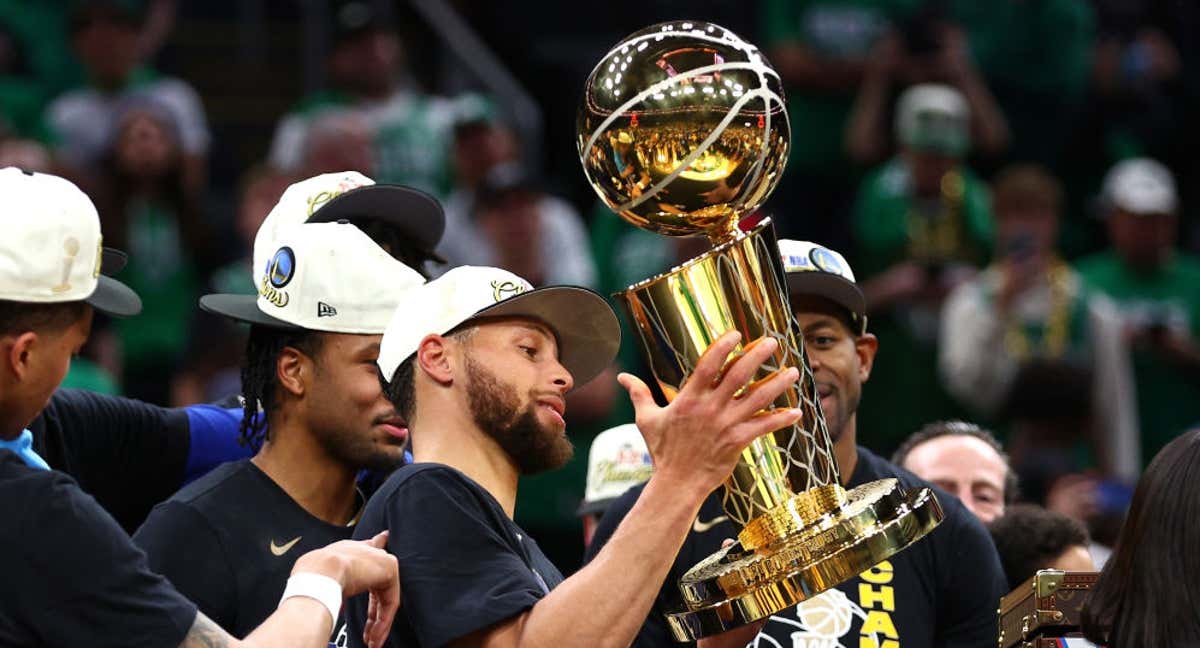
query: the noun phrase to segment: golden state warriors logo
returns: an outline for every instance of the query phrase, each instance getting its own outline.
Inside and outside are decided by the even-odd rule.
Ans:
[[[527,285],[517,282],[511,281],[492,281],[493,293],[494,301],[499,302],[510,298],[525,292],[528,290]]]
[[[280,248],[271,259],[264,270],[264,274],[259,289],[260,295],[270,303],[281,308],[287,305],[289,299],[287,293],[280,290],[289,284],[295,272],[295,255],[291,248],[285,246]]]
[[[814,264],[823,271],[832,274],[843,276],[845,272],[843,267],[834,254],[827,249],[822,247],[813,247],[809,255]]]

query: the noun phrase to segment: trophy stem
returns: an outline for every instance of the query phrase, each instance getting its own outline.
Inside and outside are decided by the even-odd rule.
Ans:
[[[799,367],[802,375],[798,384],[779,397],[770,407],[799,408],[805,413],[798,423],[757,438],[744,450],[734,470],[724,484],[723,505],[727,514],[740,531],[764,515],[772,514],[771,520],[754,524],[744,540],[752,546],[762,546],[814,521],[822,503],[841,501],[838,470],[803,347],[802,335],[788,304],[786,280],[769,218],[749,233],[737,233],[733,239],[664,274],[632,286],[619,295],[637,329],[653,373],[668,400],[673,399],[706,348],[729,329],[741,331],[745,345],[767,335],[779,341],[779,349],[760,369],[755,381],[785,367]],[[818,487],[826,487],[809,496],[803,494]]]

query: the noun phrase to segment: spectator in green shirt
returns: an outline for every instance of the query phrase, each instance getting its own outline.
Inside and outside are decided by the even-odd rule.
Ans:
[[[785,85],[792,138],[787,169],[771,204],[780,236],[818,240],[829,246],[850,249],[846,216],[850,213],[859,170],[845,155],[842,136],[858,89],[875,46],[882,37],[920,4],[919,0],[764,0],[761,12],[763,47]]]
[[[1108,294],[1115,301],[1123,319],[1125,334],[1132,345],[1143,458],[1153,457],[1169,441],[1200,421],[1200,292],[1200,259],[1176,250],[1178,200],[1174,180],[1167,168],[1153,159],[1138,158],[1124,161],[1112,167],[1103,184],[1107,228],[1112,247],[1108,250],[1078,261],[1078,270],[1092,286]]]
[[[332,24],[333,40],[327,61],[330,87],[307,96],[277,124],[269,155],[270,164],[278,171],[294,174],[306,173],[304,157],[309,149],[309,138],[318,120],[332,113],[350,112],[369,129],[373,171],[372,176],[382,183],[405,184],[444,199],[452,184],[452,131],[457,108],[452,100],[429,95],[419,89],[409,75],[399,35],[378,3],[349,2],[339,8]],[[361,172],[369,171],[356,164]]]
[[[991,247],[992,221],[986,187],[963,162],[969,143],[971,113],[963,94],[947,85],[923,84],[907,89],[897,104],[895,130],[901,153],[867,177],[860,190],[853,223],[859,261],[866,277],[863,287],[877,334],[888,340],[888,351],[877,360],[872,383],[877,398],[891,401],[893,407],[876,408],[877,416],[864,418],[863,422],[890,452],[908,431],[935,420],[965,415],[937,381],[937,342],[942,302],[951,289],[973,276]]]

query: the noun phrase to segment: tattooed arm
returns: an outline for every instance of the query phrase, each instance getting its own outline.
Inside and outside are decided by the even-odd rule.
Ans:
[[[329,645],[329,637],[332,631],[332,626],[325,608],[314,599],[295,597],[284,602],[277,611],[249,636],[244,641],[234,638],[201,612],[197,613],[195,621],[179,648],[216,648],[288,646],[322,648]]]

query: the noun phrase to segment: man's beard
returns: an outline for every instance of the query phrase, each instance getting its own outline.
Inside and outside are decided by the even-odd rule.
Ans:
[[[836,443],[842,436],[851,417],[855,414],[861,398],[861,390],[857,390],[852,393],[848,391],[835,387],[834,395],[837,397],[833,411],[822,411],[831,443]]]
[[[498,380],[496,376],[468,356],[465,360],[470,413],[479,428],[494,439],[509,456],[522,475],[532,475],[559,468],[568,462],[573,453],[573,446],[565,436],[543,425],[537,417],[537,403],[532,398],[525,410],[520,410],[520,400],[515,388]]]

